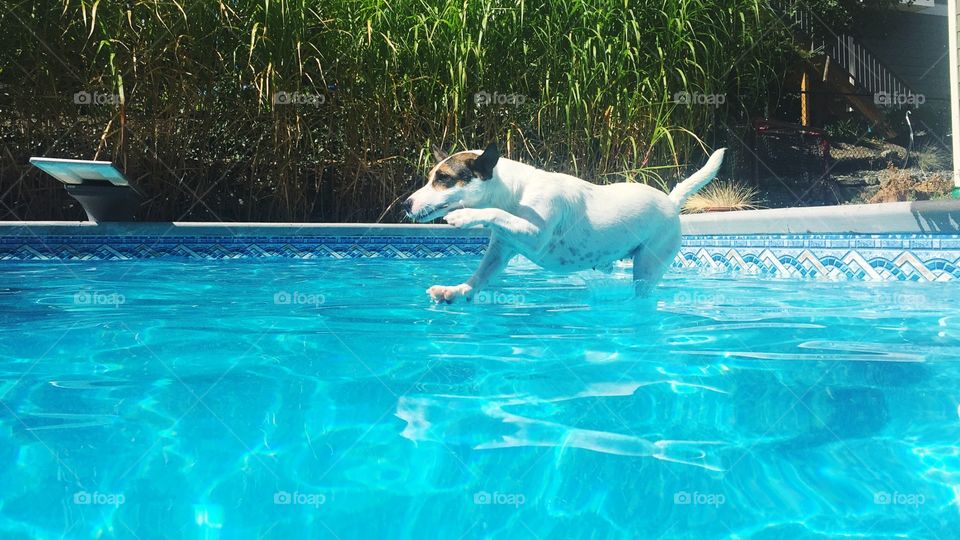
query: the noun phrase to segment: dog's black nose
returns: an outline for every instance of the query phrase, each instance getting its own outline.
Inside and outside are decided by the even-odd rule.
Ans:
[[[401,207],[405,212],[410,213],[411,211],[413,202],[411,198],[407,198],[401,205]]]

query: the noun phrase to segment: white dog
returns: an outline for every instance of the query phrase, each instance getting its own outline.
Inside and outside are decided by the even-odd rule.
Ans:
[[[633,259],[633,276],[639,294],[644,294],[662,277],[677,253],[681,239],[679,213],[686,199],[714,178],[722,162],[724,149],[715,151],[704,167],[675,187],[669,195],[645,184],[623,183],[599,186],[565,174],[548,172],[516,161],[500,158],[497,146],[493,143],[483,151],[464,151],[449,156],[435,150],[438,163],[429,173],[427,183],[401,205],[412,221],[426,222],[442,217],[453,226],[460,228],[480,226],[491,229],[491,238],[482,261],[473,276],[459,286],[432,286],[426,291],[434,301],[451,303],[461,296],[468,300],[504,268],[513,256],[521,254],[545,269],[565,271],[596,269],[609,270],[614,262],[629,257]]]

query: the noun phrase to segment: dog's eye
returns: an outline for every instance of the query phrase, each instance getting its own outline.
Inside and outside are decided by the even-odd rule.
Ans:
[[[434,179],[434,186],[438,189],[447,189],[452,187],[458,183],[458,179],[454,177],[447,174],[437,174]]]

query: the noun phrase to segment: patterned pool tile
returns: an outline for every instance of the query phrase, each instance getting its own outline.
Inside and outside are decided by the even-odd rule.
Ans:
[[[942,281],[960,279],[960,234],[771,234],[767,235],[696,235],[684,237],[682,248],[673,263],[673,268],[715,273],[747,274],[800,279]],[[484,236],[413,234],[388,235],[381,232],[375,235],[292,235],[228,235],[157,235],[67,234],[45,235],[26,234],[0,236],[0,260],[25,261],[60,260],[125,260],[169,257],[206,260],[275,257],[309,259],[326,258],[430,258],[482,255],[488,240]]]
[[[730,245],[728,236],[712,236],[702,235],[685,237],[683,245],[673,264],[673,269],[695,269],[702,272],[763,275],[772,277],[841,280],[877,280],[944,281],[960,279],[960,235],[902,234],[880,235],[822,235],[758,235],[751,237],[738,236],[734,245]]]
[[[127,236],[79,235],[75,236],[41,237],[20,236],[12,243],[9,236],[0,246],[0,260],[122,260],[167,257],[178,257],[204,260],[267,257],[303,258],[423,258],[482,254],[487,242],[484,237],[419,237],[410,235],[391,237],[333,236],[277,237],[244,236],[232,237],[168,236],[153,238],[143,238]]]

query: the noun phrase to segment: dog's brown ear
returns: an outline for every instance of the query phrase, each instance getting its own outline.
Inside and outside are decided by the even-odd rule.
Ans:
[[[433,155],[438,163],[442,161],[448,157],[447,153],[434,144],[432,148]]]
[[[496,143],[491,143],[477,159],[473,163],[471,168],[481,179],[486,180],[492,177],[494,168],[499,160],[499,151]]]

